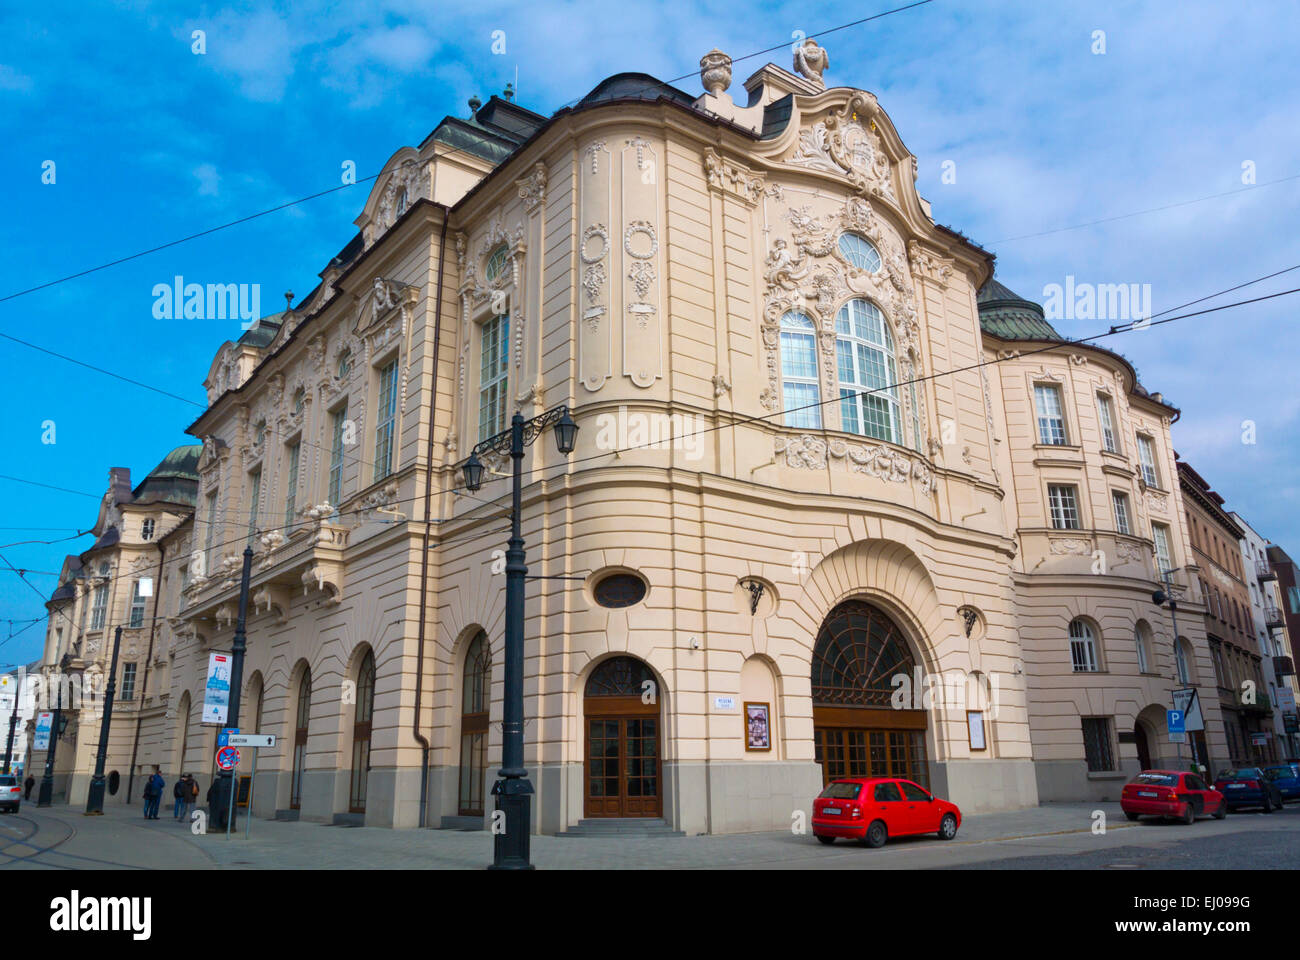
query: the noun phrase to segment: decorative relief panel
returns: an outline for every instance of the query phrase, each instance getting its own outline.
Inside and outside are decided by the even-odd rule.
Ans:
[[[752,206],[758,203],[764,191],[764,182],[762,177],[754,174],[742,164],[723,158],[713,148],[706,148],[704,155],[704,170],[710,188],[729,194]]]
[[[842,107],[800,132],[798,144],[784,162],[809,169],[821,170],[847,176],[856,191],[865,196],[882,196],[897,204],[892,179],[892,164],[886,153],[874,119],[880,111],[875,96],[865,92],[856,92]]]
[[[776,437],[775,442],[775,455],[784,457],[785,464],[790,467],[816,470],[827,469],[830,461],[843,461],[850,471],[898,483],[912,482],[927,497],[935,487],[935,477],[929,466],[920,457],[913,457],[888,445],[850,443],[837,438],[828,441],[810,434],[802,434],[791,437]]]
[[[620,154],[622,230],[617,238],[622,296],[623,372],[637,387],[650,387],[662,374],[662,309],[660,287],[662,268],[659,233],[659,197],[658,184],[660,168],[655,148],[646,140],[634,137],[626,140]]]
[[[579,167],[580,192],[578,253],[579,259],[579,378],[585,388],[593,392],[599,390],[612,374],[612,329],[610,269],[612,208],[612,157],[602,139],[590,144],[583,150]]]

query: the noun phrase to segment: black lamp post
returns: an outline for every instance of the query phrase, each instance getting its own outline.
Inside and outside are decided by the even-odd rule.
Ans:
[[[68,722],[67,718],[62,715],[62,693],[66,668],[70,658],[65,654],[59,665],[60,669],[56,683],[56,703],[52,713],[49,747],[47,751],[45,767],[39,788],[37,807],[47,807],[52,805],[53,781],[57,744],[65,732]]]
[[[106,686],[95,768],[89,787],[86,809],[86,815],[103,815],[105,780],[104,773],[116,684],[116,675],[122,630],[120,624],[115,629],[113,649],[111,657],[108,682]]]
[[[494,835],[494,869],[533,869],[529,859],[531,788],[523,762],[523,727],[524,591],[527,569],[521,523],[522,462],[525,449],[548,427],[554,427],[558,451],[566,456],[573,451],[578,428],[565,405],[558,406],[526,421],[518,410],[513,416],[510,429],[475,445],[463,467],[467,490],[479,491],[485,469],[477,454],[489,451],[511,457],[513,462],[512,523],[506,556],[506,605],[502,766],[492,790],[497,810],[505,812],[505,831]]]
[[[1152,601],[1159,607],[1163,607],[1167,601],[1171,616],[1174,639],[1175,680],[1180,684],[1184,683],[1183,677],[1178,671],[1180,635],[1176,618],[1177,602],[1173,595],[1172,576],[1173,570],[1162,570],[1161,575],[1166,589],[1158,589],[1152,593]],[[1195,746],[1190,737],[1185,734],[1193,760],[1196,761]],[[1177,745],[1179,762],[1181,765],[1181,742]]]
[[[9,719],[9,723],[3,767],[3,773],[7,774],[11,772],[12,755],[16,724],[18,719],[19,705],[19,698],[21,694],[21,682],[18,689],[16,689],[13,710]]]
[[[226,727],[238,728],[243,665],[246,651],[246,623],[253,552],[250,544],[244,550],[236,626],[232,646],[230,691]],[[231,800],[231,793],[235,788],[234,771],[220,771],[214,784],[214,808],[209,813],[216,828],[233,830],[236,818]]]

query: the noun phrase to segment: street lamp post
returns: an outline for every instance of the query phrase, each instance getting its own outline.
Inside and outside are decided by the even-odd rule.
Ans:
[[[62,692],[66,678],[65,673],[70,658],[66,653],[60,663],[60,671],[56,684],[56,703],[52,712],[49,747],[47,751],[45,766],[39,789],[37,807],[47,807],[52,805],[53,781],[57,744],[67,726],[67,720],[62,715]]]
[[[110,664],[109,677],[106,687],[94,773],[89,786],[86,810],[86,815],[103,815],[105,780],[104,773],[116,684],[116,675],[122,631],[122,626],[118,625],[115,630],[114,641]]]
[[[247,545],[244,551],[236,626],[232,646],[230,691],[226,726],[232,728],[238,727],[243,666],[246,650],[246,623],[253,555],[252,545]],[[233,829],[236,819],[230,791],[235,790],[234,770],[219,772],[215,783],[214,804],[211,814],[216,827],[227,830]]]
[[[1179,649],[1180,635],[1176,617],[1177,605],[1173,592],[1172,575],[1175,569],[1161,570],[1161,577],[1166,589],[1158,589],[1152,593],[1152,601],[1158,606],[1163,606],[1167,601],[1172,621],[1175,670],[1175,680],[1180,684],[1186,682],[1179,671]],[[1193,761],[1197,763],[1195,746],[1190,737],[1184,734],[1188,742]],[[1179,766],[1181,766],[1181,740],[1177,745]]]
[[[19,705],[19,698],[21,694],[21,689],[15,691],[14,704],[9,720],[8,731],[3,766],[3,773],[7,774],[11,772],[11,766],[16,724],[18,719]]]
[[[553,427],[559,452],[566,456],[573,451],[578,428],[564,404],[527,420],[516,410],[509,429],[475,445],[463,467],[466,486],[471,492],[481,489],[484,467],[477,455],[489,451],[502,455],[508,454],[513,461],[511,534],[506,553],[506,604],[502,766],[491,793],[496,797],[496,810],[504,813],[504,832],[494,832],[494,869],[533,869],[529,859],[531,788],[524,765],[523,728],[524,592],[527,569],[521,526],[522,462],[525,449],[548,427]]]

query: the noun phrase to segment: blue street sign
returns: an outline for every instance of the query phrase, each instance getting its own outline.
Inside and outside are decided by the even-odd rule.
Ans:
[[[1167,718],[1168,732],[1171,734],[1185,734],[1185,715],[1183,711],[1177,710],[1167,710]]]
[[[240,734],[240,728],[223,728],[219,733],[217,743],[218,747],[223,747],[228,746],[228,737],[232,734]]]

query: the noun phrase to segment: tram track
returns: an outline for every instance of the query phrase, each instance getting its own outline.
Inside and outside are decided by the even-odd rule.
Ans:
[[[51,817],[50,821],[58,824],[66,830],[66,835],[47,846],[40,846],[38,842],[33,842],[49,824],[43,824],[34,819],[17,814],[0,819],[0,827],[15,820],[30,826],[30,831],[14,839],[0,838],[0,856],[6,859],[0,863],[0,869],[25,864],[63,870],[92,869],[98,867],[124,869],[149,869],[131,864],[59,851],[60,847],[77,837],[78,831],[72,823],[57,817]],[[23,854],[8,852],[16,847],[30,847],[32,852]],[[49,857],[79,861],[75,864],[53,862]]]

